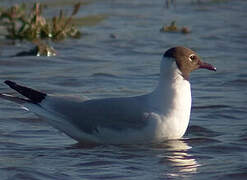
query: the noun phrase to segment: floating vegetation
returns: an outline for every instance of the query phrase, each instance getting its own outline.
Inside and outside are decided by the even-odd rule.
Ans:
[[[178,27],[177,29],[176,23],[177,22],[173,21],[169,24],[171,25],[165,26],[164,26],[159,30],[162,32],[178,32]]]
[[[42,12],[46,5],[42,5],[39,3],[35,3],[29,13],[27,13],[27,7],[25,3],[13,6],[5,10],[2,10],[0,14],[0,19],[3,23],[7,30],[8,35],[7,33],[6,37],[10,39],[28,40],[31,41],[37,39],[50,39],[54,41],[58,40],[62,40],[68,37],[76,38],[80,37],[81,33],[77,30],[72,22],[72,19],[77,12],[78,12],[80,7],[80,3],[75,5],[71,16],[67,17],[65,16],[63,11],[61,9],[59,15],[52,18],[52,21],[47,20],[46,18],[42,16]]]
[[[6,32],[4,36],[8,39],[21,41],[26,40],[32,42],[36,47],[30,51],[18,53],[18,56],[28,55],[45,56],[52,56],[56,55],[56,51],[45,42],[50,41],[57,42],[69,38],[81,38],[81,33],[76,26],[86,24],[93,25],[106,18],[103,16],[91,16],[80,18],[75,18],[75,16],[78,12],[80,8],[81,4],[77,3],[74,5],[73,10],[70,16],[66,16],[63,10],[60,10],[59,15],[55,16],[50,19],[46,18],[42,15],[43,11],[47,6],[43,4],[38,3],[34,3],[32,7],[28,9],[26,3],[21,3],[23,4],[13,6],[6,9],[0,9],[0,26],[4,27]]]
[[[173,21],[169,24],[171,25],[163,26],[160,30],[160,32],[179,32],[185,34],[187,34],[191,32],[189,28],[185,27],[180,28],[176,25],[176,21]]]

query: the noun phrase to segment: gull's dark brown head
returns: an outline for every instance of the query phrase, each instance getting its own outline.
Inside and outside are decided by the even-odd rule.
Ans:
[[[216,69],[213,65],[203,62],[195,52],[190,49],[183,47],[177,46],[179,47],[174,47],[167,50],[164,55],[164,58],[172,58],[175,60],[178,67],[181,72],[183,77],[188,80],[189,78],[189,74],[193,71],[197,69],[202,68],[214,71],[216,71]]]

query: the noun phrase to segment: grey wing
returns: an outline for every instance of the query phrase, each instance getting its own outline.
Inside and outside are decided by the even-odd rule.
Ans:
[[[69,98],[65,98],[49,97],[45,103],[41,105],[48,110],[51,110],[56,113],[64,117],[68,121],[80,129],[87,133],[92,133],[97,132],[99,128],[107,128],[118,131],[125,129],[137,129],[145,127],[146,123],[144,116],[146,111],[145,100],[145,96],[137,96],[139,97],[119,98],[114,98],[93,100],[79,101]]]

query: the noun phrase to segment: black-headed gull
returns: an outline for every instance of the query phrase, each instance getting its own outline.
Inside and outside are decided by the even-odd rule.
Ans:
[[[21,98],[6,94],[0,94],[0,97],[14,102],[19,104],[27,110],[29,110],[38,116],[46,120],[49,124],[63,132],[74,139],[82,143],[124,144],[139,143],[155,143],[170,139],[177,139],[183,136],[189,123],[191,107],[191,91],[189,79],[189,74],[196,69],[203,68],[214,71],[217,69],[210,64],[202,62],[195,52],[185,47],[175,47],[167,50],[163,56],[160,67],[160,76],[158,85],[152,92],[141,96],[112,98],[85,100],[74,99],[69,97],[50,95],[17,84],[11,81],[5,81],[6,84],[24,96],[26,98]]]

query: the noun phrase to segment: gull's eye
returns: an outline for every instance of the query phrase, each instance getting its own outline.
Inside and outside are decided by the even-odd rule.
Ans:
[[[193,54],[191,55],[190,55],[189,59],[191,62],[195,60],[196,58],[197,57]]]

